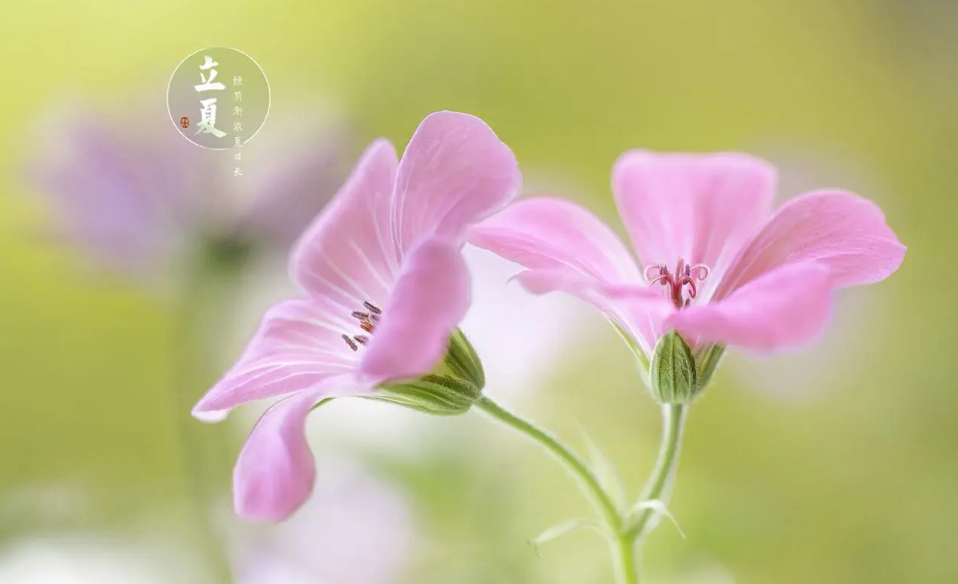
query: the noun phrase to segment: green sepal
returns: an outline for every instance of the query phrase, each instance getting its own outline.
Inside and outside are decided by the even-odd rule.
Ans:
[[[431,374],[413,381],[383,386],[380,390],[380,394],[376,399],[405,406],[427,414],[438,415],[456,415],[466,413],[478,399],[481,394],[481,389],[453,378]]]
[[[480,360],[473,347],[464,334],[457,328],[450,337],[448,348],[443,360],[428,374],[417,379],[402,382],[386,384],[380,387],[376,399],[408,407],[427,414],[446,416],[464,414],[478,401],[485,383],[484,371]]]
[[[700,392],[695,359],[688,345],[676,331],[671,331],[660,339],[656,345],[651,363],[650,372],[651,389],[654,397],[660,404],[689,404]]]
[[[706,389],[725,352],[725,345],[710,345],[701,348],[697,348],[695,352],[695,357],[697,377],[697,385],[696,394],[699,395]]]
[[[625,342],[635,357],[639,364],[639,371],[641,376],[647,387],[651,387],[651,381],[649,377],[649,362],[647,357],[633,338],[617,323],[610,319],[609,321],[613,326],[616,331]]]
[[[456,329],[450,337],[449,345],[444,360],[444,364],[452,373],[454,377],[464,380],[482,390],[485,385],[484,369],[476,351],[465,335],[461,330]]]

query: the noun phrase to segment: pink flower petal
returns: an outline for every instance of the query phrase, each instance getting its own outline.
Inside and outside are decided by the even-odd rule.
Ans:
[[[288,518],[311,494],[315,477],[315,463],[305,435],[305,424],[309,412],[318,401],[326,398],[370,394],[370,388],[357,384],[348,375],[330,379],[310,391],[296,394],[278,402],[266,411],[252,431],[239,457],[234,470],[234,503],[237,514],[249,519],[278,521]]]
[[[518,193],[521,179],[515,158],[511,151],[482,120],[470,115],[451,112],[437,112],[426,117],[410,140],[399,166],[392,217],[396,240],[403,251],[410,251],[421,240],[435,235],[453,241],[460,241],[468,224],[481,220],[505,205]]]
[[[734,345],[757,351],[768,351],[800,346],[812,340],[822,332],[830,315],[832,285],[829,281],[829,271],[825,266],[812,262],[799,262],[785,265],[766,273],[738,289],[726,299],[708,304],[694,305],[674,313],[666,320],[666,329],[677,329],[693,346],[704,342]]]
[[[777,174],[773,166],[762,160],[745,154],[729,153],[705,154],[662,154],[636,150],[624,153],[614,165],[612,186],[619,209],[643,265],[665,264],[671,269],[681,257],[687,264],[704,263],[710,267],[714,280],[756,226],[768,216],[774,197]]]
[[[292,279],[314,298],[327,298],[341,306],[340,315],[347,318],[352,311],[362,310],[365,300],[381,306],[388,297],[388,292],[398,270],[398,259],[390,230],[389,207],[398,164],[394,149],[388,141],[378,140],[368,147],[347,181],[324,211],[315,219],[296,245],[291,255],[290,268]]]
[[[244,204],[236,206],[232,229],[237,237],[272,243],[285,253],[314,218],[333,197],[346,178],[355,145],[351,129],[340,117],[330,124],[308,115],[300,111],[290,113],[289,119],[279,121],[270,116],[270,137],[263,136],[254,143],[246,145],[248,155],[258,163],[243,169],[243,180],[237,182],[236,187]]]
[[[570,277],[585,277],[608,283],[617,282],[640,282],[641,278],[635,262],[619,238],[600,220],[587,210],[577,204],[560,199],[543,197],[518,201],[469,230],[468,241],[475,246],[489,250],[504,258],[534,270],[567,271]]]
[[[563,270],[537,270],[520,272],[515,277],[525,289],[534,294],[543,294],[555,291],[566,292],[592,305],[620,327],[635,341],[646,355],[651,355],[657,340],[664,333],[663,322],[675,309],[671,301],[658,289],[651,288],[644,284],[607,284]]]
[[[448,344],[449,336],[466,314],[470,298],[469,274],[459,244],[433,239],[423,243],[411,253],[393,292],[392,298],[364,354],[359,370],[377,382],[415,378],[427,373],[443,358]]]
[[[659,290],[653,290],[645,284],[634,260],[619,238],[600,220],[587,210],[574,203],[555,198],[532,198],[515,203],[469,230],[469,242],[530,269],[517,275],[516,279],[529,291],[536,294],[561,291],[571,294],[594,306],[636,339],[643,351],[649,353],[661,331],[661,323],[673,306]]]
[[[903,260],[906,249],[887,225],[880,209],[870,201],[845,191],[831,190],[807,193],[783,205],[753,239],[740,252],[730,267],[716,294],[716,298],[722,298],[763,273],[783,264],[813,260],[830,268],[832,286],[839,287],[872,283],[884,279],[896,270]]]
[[[276,305],[267,312],[258,331],[237,363],[194,407],[193,415],[204,421],[220,421],[228,410],[248,402],[309,389],[330,376],[350,370],[358,360],[341,337],[344,332],[352,332],[348,327],[355,327],[356,323],[334,318],[329,312],[329,303],[313,299],[286,301]]]

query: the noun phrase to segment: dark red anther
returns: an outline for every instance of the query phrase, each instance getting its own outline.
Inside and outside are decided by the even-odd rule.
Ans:
[[[358,346],[348,335],[344,334],[343,333],[342,337],[345,342],[350,347],[353,352],[358,351]]]
[[[380,320],[382,312],[379,308],[368,301],[364,301],[363,305],[369,312],[357,311],[351,312],[351,317],[359,321],[359,326],[366,334],[359,334],[351,337],[344,333],[342,337],[350,348],[354,351],[358,351],[360,345],[366,345],[370,339],[368,335],[373,333],[376,327],[376,323]]]

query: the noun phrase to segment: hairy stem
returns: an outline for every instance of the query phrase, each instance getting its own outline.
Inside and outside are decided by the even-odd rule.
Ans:
[[[482,396],[476,405],[481,410],[499,421],[528,436],[542,446],[559,461],[576,480],[583,492],[598,512],[612,536],[611,547],[617,584],[638,584],[638,575],[634,549],[634,539],[622,533],[623,521],[622,515],[613,500],[592,471],[578,455],[555,437],[526,420],[512,413],[499,405],[486,396]]]
[[[640,502],[659,501],[664,505],[668,504],[678,465],[681,443],[688,406],[681,404],[667,404],[662,406],[663,417],[662,442],[654,469],[640,497]],[[645,507],[625,528],[625,533],[632,541],[643,538],[655,527],[651,520],[659,515],[660,511],[652,507]]]

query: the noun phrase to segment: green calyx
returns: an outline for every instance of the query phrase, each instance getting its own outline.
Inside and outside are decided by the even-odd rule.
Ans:
[[[424,413],[446,416],[464,414],[478,401],[485,384],[484,373],[480,359],[464,334],[458,329],[451,334],[446,354],[441,362],[428,374],[414,380],[384,385],[380,389],[380,394],[376,399],[405,406]]]
[[[650,385],[654,398],[661,404],[689,404],[705,390],[724,352],[724,345],[710,345],[693,352],[683,338],[675,331],[670,331],[659,340],[655,348],[649,369]]]
[[[704,345],[692,350],[682,337],[675,331],[671,331],[659,340],[650,359],[630,335],[615,322],[611,321],[615,329],[627,344],[638,361],[640,372],[647,387],[651,388],[653,396],[660,404],[687,404],[704,392],[720,362],[725,350],[725,345],[719,344]]]
[[[695,360],[688,345],[677,332],[673,331],[663,336],[656,345],[650,367],[650,377],[652,393],[657,401],[664,404],[689,404],[695,396],[698,385]]]
[[[698,387],[696,392],[699,394],[703,392],[710,382],[713,374],[717,368],[725,352],[725,345],[708,345],[694,351],[696,366]]]

